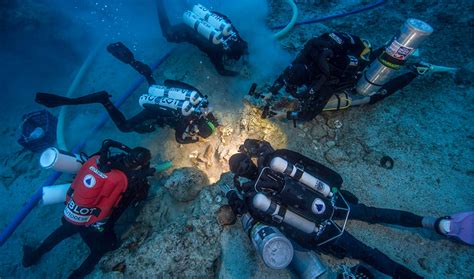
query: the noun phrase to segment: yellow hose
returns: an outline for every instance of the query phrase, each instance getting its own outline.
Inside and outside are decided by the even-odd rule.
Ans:
[[[273,36],[275,39],[279,39],[284,36],[288,32],[292,29],[296,22],[298,15],[298,10],[294,0],[287,0],[287,3],[291,6],[293,14],[291,19],[287,26],[273,35]]]
[[[75,77],[66,94],[66,97],[71,97],[76,90],[82,79],[86,71],[99,51],[103,47],[105,40],[102,40],[97,47],[92,50],[82,65]],[[65,117],[67,110],[67,106],[62,106],[58,117],[57,132],[57,141],[59,149],[67,151],[68,150],[64,135]]]

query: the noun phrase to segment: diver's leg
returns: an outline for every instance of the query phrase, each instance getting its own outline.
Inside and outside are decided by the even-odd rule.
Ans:
[[[23,266],[28,267],[36,264],[43,255],[48,252],[65,239],[70,237],[78,232],[76,227],[66,221],[63,221],[63,224],[47,237],[37,249],[32,249],[31,247],[27,246],[24,247]]]
[[[141,133],[151,132],[155,130],[153,126],[152,123],[147,123],[155,117],[153,113],[147,110],[144,110],[140,112],[133,117],[127,120],[122,112],[109,100],[103,103],[104,107],[107,111],[112,120],[120,131],[125,132],[131,132],[133,131]]]
[[[81,237],[88,246],[90,250],[90,254],[84,261],[79,268],[73,271],[69,278],[83,278],[87,275],[92,272],[94,268],[106,252],[114,250],[119,247],[119,243],[117,238],[115,234],[112,229],[107,229],[103,232],[90,231],[89,229],[85,228],[81,233]]]
[[[181,42],[186,42],[187,40],[186,38],[189,31],[187,26],[184,24],[170,25],[170,21],[165,9],[164,0],[156,0],[158,15],[160,25],[162,34],[168,42],[180,43]]]
[[[399,90],[400,90],[406,86],[416,78],[419,75],[413,72],[409,72],[395,78],[384,84],[378,92],[370,97],[370,104],[373,104],[384,99]]]
[[[423,278],[402,265],[394,261],[377,249],[372,248],[366,245],[354,237],[346,231],[341,236],[335,240],[321,246],[323,252],[332,254],[339,258],[348,257],[361,260],[378,270],[394,278]]]
[[[381,208],[370,207],[360,203],[351,205],[351,210],[349,218],[364,221],[370,223],[381,223],[399,225],[406,227],[423,227],[422,223],[423,217],[410,212],[398,210]]]
[[[75,98],[71,98],[57,95],[48,93],[42,93],[38,92],[36,95],[35,100],[38,103],[48,107],[55,107],[65,105],[75,105],[84,104],[101,103],[107,100],[110,95],[105,91],[98,92],[79,97]]]

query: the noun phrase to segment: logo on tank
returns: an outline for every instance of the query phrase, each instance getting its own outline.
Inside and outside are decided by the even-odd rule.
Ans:
[[[317,198],[313,201],[312,205],[312,209],[313,213],[317,214],[321,214],[325,212],[326,206],[324,202],[321,199]]]
[[[95,186],[96,182],[96,180],[94,176],[90,174],[88,174],[84,177],[83,182],[83,183],[87,188],[91,188]]]

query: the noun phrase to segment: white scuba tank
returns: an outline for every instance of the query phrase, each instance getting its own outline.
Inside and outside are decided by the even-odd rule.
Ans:
[[[187,25],[206,38],[214,44],[221,44],[223,36],[221,31],[218,30],[202,19],[200,19],[197,15],[190,11],[186,11],[183,15],[183,22]]]
[[[42,205],[47,205],[59,203],[64,203],[66,199],[66,195],[68,190],[69,189],[71,184],[67,182],[67,184],[54,185],[48,186],[44,186],[42,189]]]
[[[284,159],[280,157],[276,157],[271,160],[270,164],[270,168],[275,171],[284,174],[288,175],[297,180],[303,184],[316,191],[320,193],[325,197],[332,196],[332,194],[330,186],[308,173],[298,168]]]
[[[172,88],[161,85],[151,85],[148,90],[148,94],[158,97],[165,97],[174,99],[179,100],[187,100],[193,105],[195,105],[199,103],[202,99],[202,98],[198,92],[194,90],[190,90],[179,88]]]
[[[142,108],[147,109],[156,110],[154,109],[171,110],[175,110],[179,112],[184,116],[189,116],[194,110],[194,108],[190,102],[186,100],[179,100],[171,98],[154,96],[149,94],[143,94],[139,99],[139,103]]]
[[[74,174],[82,167],[83,162],[79,155],[60,150],[54,147],[50,147],[43,152],[40,157],[40,164],[42,168],[48,169],[52,169],[59,172],[64,172]]]
[[[221,16],[218,15],[210,11],[202,5],[198,4],[193,7],[192,12],[207,22],[212,26],[218,30],[220,30],[224,36],[229,36],[232,30],[232,25]]]
[[[262,193],[257,193],[254,197],[252,201],[253,206],[257,209],[270,215],[275,219],[281,219],[281,221],[293,227],[298,229],[303,232],[309,234],[316,232],[317,233],[319,229],[316,224],[306,219],[286,208],[284,216],[277,215],[282,207]]]

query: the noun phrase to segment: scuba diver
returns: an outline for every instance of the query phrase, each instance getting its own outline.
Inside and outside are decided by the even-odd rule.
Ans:
[[[55,107],[65,105],[72,105],[97,103],[102,104],[117,127],[123,132],[149,133],[155,131],[155,125],[162,127],[167,125],[175,129],[175,138],[178,143],[185,144],[197,142],[200,138],[208,138],[219,124],[210,110],[209,103],[206,96],[201,94],[199,90],[192,86],[182,82],[173,80],[164,80],[164,86],[156,85],[150,66],[135,60],[132,52],[120,41],[109,45],[107,49],[110,53],[123,62],[130,65],[146,79],[149,85],[148,94],[141,95],[139,103],[143,110],[128,120],[109,99],[110,95],[106,91],[102,91],[75,98],[70,98],[48,93],[37,93],[35,101],[48,107]]]
[[[396,39],[405,35],[404,33],[394,38],[388,46],[383,46],[373,51],[369,41],[347,33],[337,32],[332,32],[310,39],[294,60],[277,79],[270,88],[269,93],[264,99],[270,99],[284,87],[291,96],[299,101],[299,106],[296,110],[284,111],[273,111],[268,103],[264,110],[263,117],[285,118],[291,120],[309,121],[313,119],[324,110],[337,110],[364,104],[373,104],[382,100],[405,87],[417,77],[429,71],[434,71],[435,66],[422,61],[406,63],[406,59],[415,51],[415,45],[405,47]],[[418,31],[417,38],[412,40],[418,44],[433,30],[429,27],[423,26],[426,30]],[[410,25],[411,30],[421,24],[419,20],[409,19],[404,26]],[[457,69],[437,66],[437,71],[452,71]],[[403,65],[405,69],[403,73],[393,78],[392,77]]]
[[[105,140],[98,152],[85,160],[76,175],[66,195],[64,214],[62,218],[62,225],[52,233],[35,249],[30,246],[25,246],[23,259],[22,263],[24,267],[30,267],[37,264],[42,256],[64,240],[78,233],[90,249],[90,254],[78,269],[73,271],[69,278],[83,278],[93,270],[95,266],[106,252],[117,249],[120,245],[114,230],[114,225],[126,209],[130,206],[136,206],[147,197],[150,186],[147,177],[153,176],[155,169],[150,167],[151,154],[148,149],[141,147],[130,148],[123,144],[112,140]],[[112,156],[111,148],[123,151]]]
[[[262,258],[278,268],[284,268],[286,259],[291,259],[292,248],[283,241],[283,236],[291,240],[294,245],[335,256],[339,258],[349,257],[363,261],[378,270],[395,278],[423,278],[406,267],[394,261],[380,251],[370,247],[358,240],[345,230],[348,219],[359,220],[371,223],[380,223],[419,228],[429,228],[444,236],[454,237],[470,245],[474,245],[474,211],[460,213],[440,218],[424,217],[405,211],[372,207],[363,204],[350,192],[341,189],[343,180],[337,172],[296,152],[284,149],[274,150],[268,142],[248,138],[239,149],[239,153],[233,155],[229,160],[230,169],[234,176],[234,187],[221,185],[233,212],[241,218],[245,231],[249,233]],[[279,244],[273,244],[271,235],[278,236],[273,242]],[[343,225],[336,224],[335,220],[342,220]],[[248,179],[241,183],[239,176]],[[273,251],[272,246],[279,251]],[[256,163],[252,162],[256,158]]]
[[[248,54],[248,43],[240,37],[239,33],[232,24],[228,17],[215,11],[210,11],[200,4],[193,6],[192,11],[186,11],[183,15],[183,23],[175,25],[171,25],[164,5],[164,0],[157,0],[157,6],[159,21],[163,35],[168,42],[178,43],[187,42],[194,45],[207,54],[213,64],[220,75],[227,76],[235,76],[239,74],[240,67],[247,63],[245,58]]]

